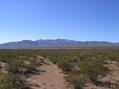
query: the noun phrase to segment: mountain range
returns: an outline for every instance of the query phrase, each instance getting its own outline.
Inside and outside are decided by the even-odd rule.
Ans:
[[[0,44],[0,49],[18,49],[33,48],[37,48],[35,49],[42,48],[83,48],[98,47],[119,47],[119,43],[116,43],[104,41],[78,41],[74,40],[62,39],[51,39],[45,40],[42,39],[34,41],[30,40],[26,40],[15,42],[11,42]]]

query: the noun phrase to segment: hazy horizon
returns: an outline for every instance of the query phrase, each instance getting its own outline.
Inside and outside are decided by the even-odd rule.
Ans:
[[[115,42],[119,42],[118,36],[119,32],[119,1],[117,0],[89,0],[1,0],[0,3],[0,12],[1,10],[0,19],[0,34],[1,38],[0,39],[0,43],[4,43],[14,41],[28,40],[49,39],[56,39],[60,38],[61,39],[65,39],[83,41],[104,41]]]
[[[56,38],[56,39],[41,39],[31,40],[29,39],[17,40],[8,41],[0,43],[1,44],[12,42],[16,42],[25,41],[31,41],[44,40],[58,40],[58,39],[63,40],[67,40],[80,41],[84,42],[87,41],[91,42],[95,41],[99,42],[97,41],[102,42],[108,42],[115,43],[119,43],[118,41],[111,41],[99,40],[81,40],[69,39],[60,38]]]

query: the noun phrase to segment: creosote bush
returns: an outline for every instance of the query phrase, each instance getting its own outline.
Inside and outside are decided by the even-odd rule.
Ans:
[[[50,59],[52,62],[58,65],[58,67],[62,69],[65,74],[66,72],[67,76],[65,78],[69,83],[70,84],[74,86],[74,89],[82,89],[85,85],[88,82],[94,83],[96,86],[97,82],[98,76],[104,76],[109,72],[108,68],[104,66],[105,64],[104,60],[113,60],[118,62],[119,64],[119,50],[117,49],[107,49],[103,48],[101,49],[95,48],[97,49],[37,49],[39,50],[33,49],[24,49],[4,50],[0,50],[0,62],[2,62],[6,63],[5,69],[6,73],[7,74],[0,74],[0,89],[26,89],[26,85],[24,79],[21,77],[36,71],[36,69],[40,64],[41,63],[40,58],[38,61],[37,58],[38,55],[43,56]]]

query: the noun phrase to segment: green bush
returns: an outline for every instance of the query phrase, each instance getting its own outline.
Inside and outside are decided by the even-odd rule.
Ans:
[[[28,61],[27,63],[24,63],[24,65],[23,69],[27,70],[23,72],[26,74],[26,75],[30,73],[34,73],[36,70],[36,69],[39,65],[39,63],[35,62]]]
[[[13,85],[12,81],[7,78],[7,76],[3,75],[2,73],[0,76],[0,89],[13,89]]]
[[[73,64],[67,59],[68,60],[64,59],[66,60],[61,60],[58,64],[61,69],[65,72],[71,72],[73,68]]]
[[[20,68],[22,67],[22,63],[16,59],[17,60],[14,59],[12,60],[11,60],[7,63],[6,68],[6,69],[8,72],[9,73],[14,73],[12,74],[16,73],[19,73]]]
[[[72,74],[74,75],[71,74],[67,76],[66,75],[66,80],[72,85],[74,86],[74,89],[82,89],[85,84],[87,80],[86,76],[82,75],[76,75]]]
[[[5,75],[1,74],[0,77],[0,89],[25,89],[26,87],[24,83],[20,77],[19,75],[13,75],[15,74],[9,75],[7,75],[3,74]]]
[[[86,75],[89,79],[95,83],[96,83],[97,79],[99,75],[106,75],[108,71],[109,71],[107,67],[104,67],[104,60],[98,59],[95,60],[85,61],[80,62],[79,66],[80,64],[80,73]]]

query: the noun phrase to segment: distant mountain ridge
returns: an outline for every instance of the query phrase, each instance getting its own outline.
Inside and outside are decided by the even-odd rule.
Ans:
[[[119,43],[115,43],[104,41],[77,41],[73,40],[61,39],[57,39],[53,40],[51,39],[45,40],[41,39],[39,40],[34,41],[30,40],[26,40],[15,42],[10,42],[2,44],[0,44],[0,49],[15,49],[30,48],[75,48],[90,47],[115,47],[119,46]]]

